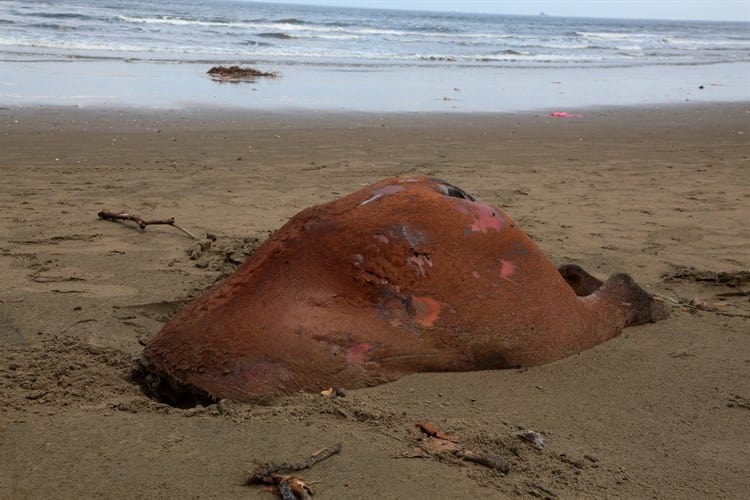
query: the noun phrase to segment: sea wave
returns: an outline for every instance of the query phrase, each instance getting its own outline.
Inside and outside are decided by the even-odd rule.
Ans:
[[[30,25],[32,28],[45,29],[56,31],[75,31],[80,29],[80,27],[75,25],[66,24],[50,23],[34,23]]]
[[[256,36],[265,38],[284,39],[290,39],[294,38],[293,36],[282,32],[269,32],[265,33],[259,33],[254,36]]]
[[[101,20],[102,18],[98,16],[94,16],[85,14],[64,12],[55,13],[45,12],[33,12],[27,15],[29,17],[36,17],[40,18],[73,20],[82,21],[97,20]]]
[[[275,20],[257,19],[238,21],[232,21],[224,19],[211,19],[213,20],[172,16],[138,17],[121,15],[116,17],[123,23],[184,26],[239,28],[250,30],[279,30],[286,33],[312,32],[322,34],[327,34],[333,39],[351,39],[355,37],[378,36],[389,36],[398,39],[406,37],[455,39],[459,40],[468,39],[488,39],[533,38],[533,36],[516,34],[500,33],[469,33],[436,25],[421,26],[408,29],[387,28],[363,26],[355,26],[350,23],[333,22],[323,23],[316,23],[293,18],[284,18]]]
[[[239,49],[231,49],[215,47],[210,49],[198,46],[182,46],[178,53],[166,54],[136,46],[120,44],[114,45],[89,42],[58,41],[41,43],[27,40],[17,40],[2,38],[0,42],[0,47],[42,49],[42,53],[51,55],[57,52],[43,52],[43,50],[75,50],[89,59],[96,57],[97,51],[102,59],[112,59],[116,53],[121,53],[121,59],[144,58],[169,62],[185,61],[186,56],[193,61],[208,55],[224,57],[264,57],[269,59],[286,58],[294,60],[334,59],[365,62],[370,61],[382,64],[389,61],[394,64],[407,63],[411,61],[425,61],[462,64],[469,63],[517,62],[521,63],[554,64],[566,65],[603,61],[604,57],[591,55],[570,55],[524,52],[508,49],[493,53],[460,55],[445,53],[433,54],[413,53],[403,54],[374,51],[352,53],[344,50],[332,51],[325,48],[314,48],[303,51],[275,46],[271,44],[257,44],[252,41],[246,41],[245,46],[251,45],[256,50],[249,52]],[[632,58],[627,55],[621,55],[616,58],[609,58],[612,63]],[[30,54],[39,53],[38,49]],[[216,59],[206,59],[211,62]]]
[[[0,40],[0,47],[9,47],[21,48],[23,47],[45,49],[58,49],[85,51],[97,51],[114,53],[129,52],[140,52],[144,51],[143,47],[135,45],[131,45],[119,43],[99,43],[90,41],[76,40],[37,40],[19,39],[11,37],[2,37]],[[107,58],[115,57],[113,53],[113,55]]]
[[[293,19],[281,19],[273,21],[264,19],[237,21],[230,21],[222,19],[215,19],[211,20],[165,16],[147,17],[118,16],[119,20],[125,23],[140,24],[182,26],[209,27],[246,30],[251,32],[260,31],[257,35],[276,32],[289,38],[295,37],[290,33],[311,33],[338,34],[338,36],[330,35],[331,39],[347,39],[340,33],[347,33],[342,26],[334,25],[316,25]],[[347,35],[351,37],[357,36],[355,32]]]
[[[302,25],[307,23],[305,20],[296,18],[284,18],[274,21],[274,22],[282,24],[295,24]]]
[[[645,33],[639,33],[633,32],[629,33],[613,32],[584,32],[575,32],[575,36],[580,36],[584,38],[606,40],[621,40],[637,38],[638,39],[659,37],[658,35]]]
[[[663,39],[664,43],[691,48],[723,48],[735,50],[738,49],[750,50],[750,39],[684,39],[667,37]]]
[[[118,15],[117,19],[122,22],[126,23],[141,24],[168,25],[179,26],[252,26],[252,23],[236,22],[230,22],[220,19],[208,20],[170,16],[144,17],[135,17],[123,15]]]

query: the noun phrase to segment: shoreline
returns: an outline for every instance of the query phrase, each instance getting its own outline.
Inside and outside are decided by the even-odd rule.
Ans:
[[[299,109],[285,108],[254,110],[235,106],[206,104],[184,108],[153,108],[142,106],[122,106],[103,104],[90,106],[46,104],[0,106],[0,118],[25,119],[28,127],[36,127],[40,125],[39,121],[54,118],[66,121],[82,118],[108,124],[109,128],[120,126],[127,128],[132,121],[171,123],[173,127],[195,130],[208,126],[214,128],[226,127],[233,122],[240,123],[245,127],[262,128],[272,125],[297,126],[314,125],[337,126],[355,123],[372,125],[387,120],[397,123],[456,121],[460,123],[485,120],[489,123],[503,123],[515,120],[548,120],[554,123],[578,123],[621,115],[632,118],[645,114],[652,120],[675,123],[675,115],[682,119],[687,115],[698,117],[705,113],[722,112],[750,114],[750,99],[726,102],[722,101],[695,101],[668,103],[617,105],[612,104],[587,106],[573,109],[574,113],[567,117],[556,117],[551,110],[558,108],[509,111],[462,111],[458,110],[408,111],[372,111],[344,109]],[[13,125],[24,126],[20,120]],[[200,125],[193,123],[192,119],[200,121]],[[739,119],[737,126],[743,125]]]
[[[6,175],[0,191],[0,441],[8,452],[0,455],[0,490],[18,498],[143,497],[260,498],[270,494],[241,485],[256,462],[297,462],[334,443],[342,443],[342,453],[299,475],[320,481],[315,487],[319,498],[461,498],[538,496],[548,490],[563,498],[683,498],[693,496],[741,498],[750,488],[745,466],[750,460],[750,339],[747,318],[674,307],[671,319],[626,330],[619,337],[560,361],[528,369],[419,374],[331,399],[312,393],[277,398],[264,405],[221,404],[182,410],[153,402],[128,380],[131,368],[146,343],[175,311],[225,273],[296,212],[394,174],[422,174],[439,176],[507,212],[555,263],[576,262],[598,277],[625,271],[651,292],[687,300],[696,297],[719,305],[721,313],[750,313],[748,270],[750,183],[750,102],[737,103],[575,109],[583,119],[559,119],[543,113],[417,113],[213,110],[6,107],[0,111],[0,167]],[[472,463],[414,455],[414,423],[424,421],[512,464],[507,476]],[[172,217],[204,241],[210,231],[217,239],[206,250],[175,228],[150,226],[143,233],[131,225],[98,220],[96,213],[102,208],[124,209],[148,219]],[[543,434],[546,446],[540,451],[515,436],[526,428]]]
[[[285,64],[256,66],[259,70],[280,72],[278,78],[259,78],[253,83],[216,83],[205,74],[212,65],[195,63],[173,64],[116,61],[14,62],[0,59],[0,73],[6,76],[0,84],[0,103],[4,106],[33,105],[75,105],[83,107],[139,107],[157,109],[187,109],[211,106],[261,111],[287,110],[293,111],[426,112],[520,112],[587,108],[595,106],[642,106],[669,105],[690,102],[735,102],[750,101],[747,76],[750,72],[750,63],[742,62],[704,65],[570,68],[458,67],[372,67],[353,70],[324,66],[319,67]]]

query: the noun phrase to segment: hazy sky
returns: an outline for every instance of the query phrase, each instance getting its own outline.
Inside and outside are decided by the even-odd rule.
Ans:
[[[750,21],[750,0],[527,0],[389,0],[268,0],[280,3],[287,3],[407,9],[476,12],[529,15],[534,15],[544,12],[550,15],[584,17],[643,18],[662,19],[726,20]]]

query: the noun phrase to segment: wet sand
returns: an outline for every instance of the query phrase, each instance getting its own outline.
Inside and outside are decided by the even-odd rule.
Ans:
[[[6,106],[37,106],[121,107],[186,110],[208,106],[269,112],[279,110],[385,112],[501,112],[577,110],[594,106],[648,106],[691,103],[736,103],[750,100],[748,81],[750,62],[703,65],[655,65],[615,67],[537,67],[487,67],[483,65],[448,67],[438,64],[407,66],[344,66],[262,63],[247,66],[261,71],[278,73],[278,78],[260,77],[251,82],[218,83],[206,74],[213,64],[201,63],[168,64],[156,62],[123,62],[118,60],[26,61],[0,57],[0,101]]]
[[[541,114],[350,114],[204,110],[160,112],[61,108],[0,110],[0,276],[0,489],[9,498],[274,498],[262,488],[241,485],[258,462],[297,462],[334,443],[342,443],[342,452],[299,475],[316,483],[317,498],[499,498],[528,496],[570,498],[743,498],[750,489],[746,466],[750,461],[750,151],[750,103],[584,110],[582,119],[560,119]],[[631,329],[603,345],[549,365],[519,370],[419,374],[336,398],[302,393],[254,406],[225,401],[205,408],[176,409],[151,401],[127,378],[145,343],[178,308],[225,274],[301,208],[351,192],[386,176],[415,173],[439,176],[502,208],[521,225],[556,263],[576,262],[600,277],[625,270],[652,292],[687,302],[696,297],[718,308],[713,312],[675,305],[671,319]],[[428,420],[469,447],[504,458],[512,467],[507,475],[476,464],[416,452],[415,422]],[[95,214],[103,208],[128,210],[145,218],[172,218],[199,237],[199,243],[169,226],[138,227],[99,220]],[[530,429],[542,434],[546,446],[539,450],[515,434]],[[210,248],[200,249],[209,232],[217,238]]]

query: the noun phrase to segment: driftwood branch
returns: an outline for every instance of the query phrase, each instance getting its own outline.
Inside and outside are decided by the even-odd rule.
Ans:
[[[118,220],[135,222],[143,232],[148,225],[170,225],[181,231],[195,240],[198,239],[193,233],[175,223],[175,218],[151,220],[143,220],[140,216],[124,212],[114,212],[107,210],[102,210],[96,215],[105,220],[116,221]]]
[[[262,484],[266,483],[262,478],[273,474],[297,472],[307,469],[319,462],[325,460],[341,451],[342,446],[340,443],[331,447],[320,450],[316,452],[308,459],[303,462],[294,464],[287,463],[273,464],[262,464],[256,469],[247,481],[247,484]]]
[[[259,484],[275,486],[283,500],[309,499],[313,493],[312,489],[309,484],[298,477],[285,475],[290,473],[297,472],[310,468],[317,463],[327,459],[341,451],[342,446],[340,443],[331,447],[320,450],[312,454],[310,458],[300,463],[261,464],[246,481],[245,485],[255,485]]]

